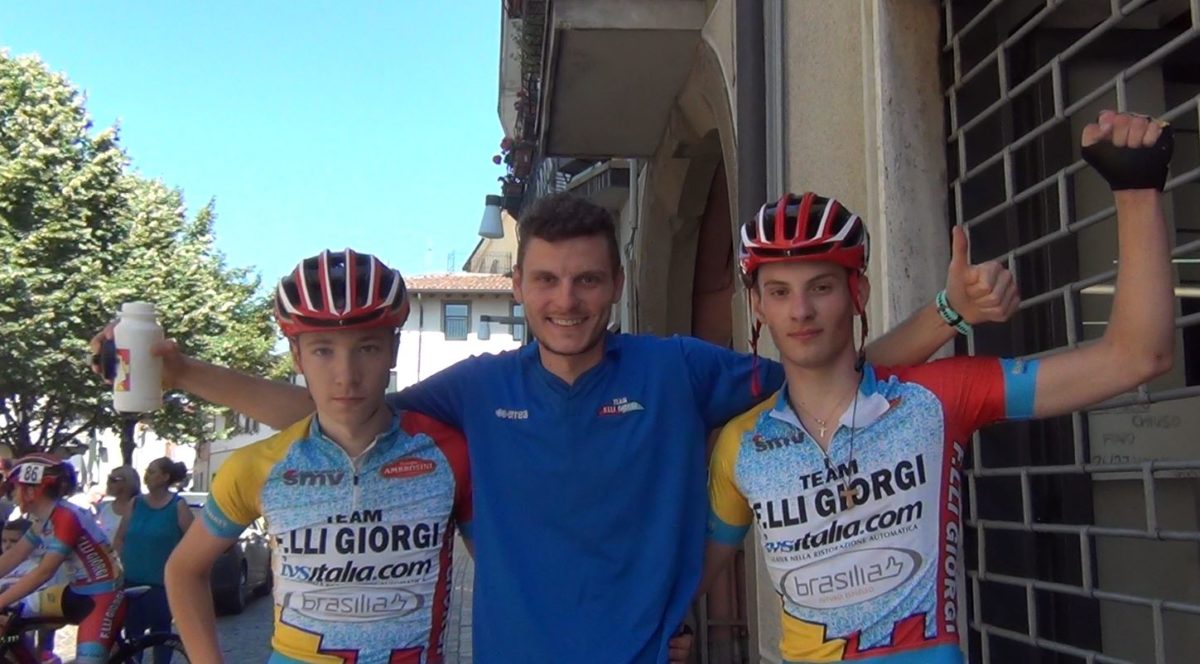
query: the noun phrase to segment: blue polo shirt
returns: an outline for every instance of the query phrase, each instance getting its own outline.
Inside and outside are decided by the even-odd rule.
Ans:
[[[606,337],[602,362],[569,385],[542,367],[536,343],[498,355],[482,355],[461,362],[389,398],[393,406],[420,411],[463,431],[468,441],[474,496],[473,538],[476,558],[473,625],[474,660],[479,664],[560,662],[610,664],[654,664],[667,661],[667,641],[682,622],[701,576],[707,514],[705,445],[707,433],[756,403],[751,393],[751,357],[691,338],[616,335]],[[779,365],[760,359],[764,397],[782,386],[783,374]]]

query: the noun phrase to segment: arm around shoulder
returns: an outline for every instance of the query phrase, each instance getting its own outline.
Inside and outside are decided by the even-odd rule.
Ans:
[[[191,358],[184,358],[181,366],[186,368],[178,373],[175,387],[193,394],[213,403],[227,407],[274,428],[281,430],[313,412],[315,407],[307,390],[300,386],[278,381],[269,380]]]

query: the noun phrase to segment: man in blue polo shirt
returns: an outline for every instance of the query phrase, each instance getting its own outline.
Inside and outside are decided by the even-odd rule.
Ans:
[[[475,661],[480,664],[542,663],[655,664],[668,660],[668,640],[681,623],[700,579],[707,513],[705,442],[707,433],[759,400],[747,388],[755,365],[751,357],[686,337],[662,338],[609,333],[606,326],[624,285],[613,221],[607,210],[581,199],[559,194],[539,201],[522,219],[514,288],[536,342],[516,351],[470,358],[389,398],[394,406],[419,411],[461,430],[468,439],[474,495],[473,541],[476,559],[473,628]],[[158,349],[164,358],[166,387],[186,390],[278,428],[306,416],[312,407],[303,388],[260,380],[183,356],[168,342]],[[1011,277],[995,263],[950,272],[950,301],[971,323],[1006,319],[1014,307]],[[921,362],[955,334],[931,304],[876,344],[869,352],[879,364]],[[777,364],[763,361],[758,371],[764,397],[782,386],[782,372]]]

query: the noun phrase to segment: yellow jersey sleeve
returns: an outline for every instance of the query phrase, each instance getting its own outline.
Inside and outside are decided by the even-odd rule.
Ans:
[[[725,544],[736,545],[743,540],[753,521],[753,514],[747,500],[736,484],[735,470],[743,436],[752,429],[760,409],[756,408],[733,419],[721,430],[710,460],[709,477],[709,498],[708,539]]]
[[[220,467],[212,479],[210,494],[203,512],[203,520],[210,533],[219,537],[229,539],[237,538],[248,525],[262,515],[261,498],[263,487],[273,466],[283,458],[292,444],[303,437],[308,432],[311,420],[311,415],[273,436],[234,451]]]

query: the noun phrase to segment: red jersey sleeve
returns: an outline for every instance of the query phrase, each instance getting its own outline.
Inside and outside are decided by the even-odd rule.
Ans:
[[[917,383],[929,389],[943,405],[948,432],[958,439],[964,439],[982,427],[1003,420],[1032,418],[1038,362],[990,357],[959,356],[922,365],[897,369],[877,368],[877,376],[883,380],[895,375],[900,381]]]
[[[406,411],[403,417],[401,425],[404,430],[411,435],[423,433],[431,437],[451,467],[455,483],[454,500],[452,515],[458,528],[466,537],[470,538],[470,524],[473,517],[471,484],[467,443],[461,432],[437,420],[416,412]]]

